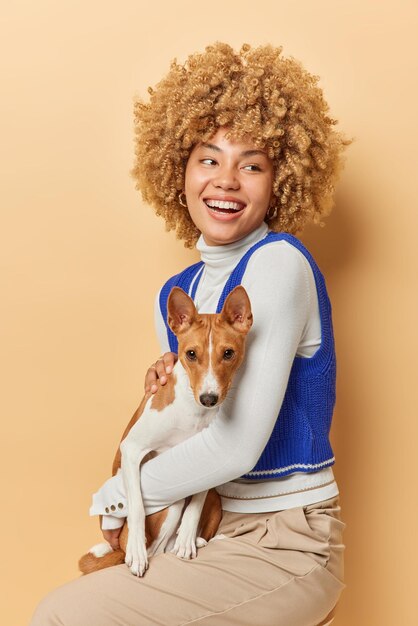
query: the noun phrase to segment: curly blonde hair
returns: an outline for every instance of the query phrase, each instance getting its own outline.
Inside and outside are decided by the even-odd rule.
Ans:
[[[155,208],[157,214],[164,218],[167,230],[175,229],[178,238],[183,239],[186,247],[192,247],[200,235],[187,210],[179,201],[179,194],[184,188],[185,168],[191,151],[197,143],[206,141],[222,127],[229,129],[226,137],[251,140],[256,147],[265,148],[273,163],[273,186],[274,200],[270,206],[277,207],[277,215],[268,222],[271,229],[296,234],[309,222],[322,223],[322,218],[332,210],[335,184],[343,164],[342,150],[353,141],[332,128],[338,122],[327,115],[329,108],[317,83],[320,77],[308,73],[296,59],[281,57],[282,48],[269,45],[253,48],[245,43],[238,54],[228,44],[218,42],[207,47],[204,53],[191,54],[183,65],[174,60],[167,75],[154,88],[147,88],[151,98],[147,104],[139,99],[134,103],[136,156],[135,165],[131,172],[144,200]]]

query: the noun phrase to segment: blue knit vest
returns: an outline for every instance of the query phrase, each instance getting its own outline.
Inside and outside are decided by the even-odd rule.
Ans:
[[[311,358],[295,356],[292,366],[287,387],[281,408],[272,433],[255,467],[240,478],[260,480],[279,478],[297,472],[312,472],[333,465],[335,460],[329,440],[329,434],[335,401],[336,363],[332,321],[331,306],[327,292],[324,278],[310,253],[296,237],[286,233],[275,233],[270,230],[263,239],[252,246],[242,257],[232,272],[225,285],[217,306],[217,314],[221,311],[226,298],[232,289],[241,284],[248,262],[255,251],[262,246],[277,241],[284,240],[302,252],[310,264],[314,275],[318,297],[321,326],[321,345]],[[203,272],[204,262],[199,262],[187,268],[167,281],[160,292],[160,308],[166,327],[171,351],[177,352],[178,346],[177,339],[167,324],[167,299],[172,287],[179,286],[194,299],[199,281]]]

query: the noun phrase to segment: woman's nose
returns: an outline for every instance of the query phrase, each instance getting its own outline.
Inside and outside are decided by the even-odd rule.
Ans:
[[[240,185],[238,178],[234,169],[232,168],[223,168],[218,170],[217,174],[213,182],[215,186],[224,189],[238,189]]]

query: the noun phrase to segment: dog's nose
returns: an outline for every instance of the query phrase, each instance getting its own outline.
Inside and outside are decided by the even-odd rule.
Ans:
[[[202,405],[206,406],[207,407],[212,407],[216,405],[218,401],[218,395],[214,394],[206,393],[200,395],[199,399]]]

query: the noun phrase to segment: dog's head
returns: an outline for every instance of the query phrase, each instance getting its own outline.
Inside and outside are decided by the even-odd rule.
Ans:
[[[195,399],[198,404],[208,407],[215,407],[222,403],[231,385],[233,377],[244,357],[246,336],[252,325],[253,320],[249,298],[243,286],[237,286],[227,297],[220,314],[198,314],[193,301],[181,288],[174,287],[169,294],[167,305],[169,326],[178,339],[178,356],[188,375]]]

